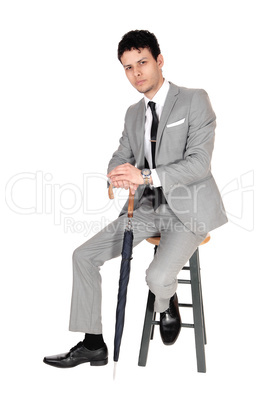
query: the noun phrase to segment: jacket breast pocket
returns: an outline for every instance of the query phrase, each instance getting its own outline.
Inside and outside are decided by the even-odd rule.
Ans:
[[[181,119],[176,122],[172,123],[167,123],[165,127],[165,132],[169,134],[173,134],[178,132],[182,132],[184,130],[188,131],[188,122],[185,120],[187,119]]]
[[[181,159],[182,159],[186,148],[187,136],[188,132],[185,127],[181,126],[175,126],[177,127],[166,128],[166,129],[163,135],[161,143],[161,149],[164,153],[168,155],[168,161],[171,161],[171,163],[176,160]]]
[[[170,123],[168,122],[166,126],[167,128],[171,128],[179,126],[184,124],[185,122],[185,118],[181,118],[183,119],[177,120],[175,121]]]
[[[184,142],[184,144],[186,144],[188,132],[188,128],[186,124],[184,124],[180,125],[171,127],[166,127],[164,133],[164,138],[167,143],[171,143],[173,144],[177,143],[181,142],[180,143]]]
[[[178,126],[167,128],[169,127],[166,127],[165,132],[165,134],[169,136],[175,134],[177,135],[178,133],[181,134],[186,131],[186,126],[182,125],[183,126]]]

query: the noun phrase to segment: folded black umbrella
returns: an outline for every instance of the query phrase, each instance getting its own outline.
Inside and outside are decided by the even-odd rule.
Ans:
[[[130,272],[130,262],[132,258],[133,236],[133,232],[131,228],[127,229],[126,227],[123,241],[122,258],[120,272],[119,284],[117,305],[116,312],[115,339],[114,337],[114,362],[118,362],[120,350],[121,341],[123,332],[125,316],[125,309],[127,297],[127,288],[129,280]]]
[[[134,196],[130,190],[129,194],[128,211],[128,223],[125,229],[124,234],[122,252],[122,260],[121,262],[118,295],[116,313],[115,335],[114,340],[114,356],[115,368],[116,366],[116,362],[118,362],[123,331],[124,325],[125,315],[125,311],[127,296],[127,289],[129,280],[130,272],[130,268],[132,256],[133,242],[133,234],[131,218],[133,217]],[[114,371],[114,378],[115,376],[115,369]],[[110,198],[114,198],[111,195]]]

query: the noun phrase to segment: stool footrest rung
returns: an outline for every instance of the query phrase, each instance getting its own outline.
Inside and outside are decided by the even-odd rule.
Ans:
[[[178,282],[180,284],[191,284],[191,280],[189,280],[179,279]]]
[[[181,327],[188,328],[194,328],[194,324],[191,324],[183,323],[182,322]],[[152,325],[160,325],[160,321],[152,321]]]
[[[193,306],[193,304],[182,303],[178,303],[178,306],[181,307],[185,307],[192,308]]]

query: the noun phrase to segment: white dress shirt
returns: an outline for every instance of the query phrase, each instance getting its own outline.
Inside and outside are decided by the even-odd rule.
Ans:
[[[150,169],[153,165],[152,163],[151,144],[150,137],[152,122],[152,113],[148,103],[151,100],[144,96],[145,103],[146,107],[145,133],[145,138],[144,151],[145,157],[149,163]],[[159,90],[155,95],[151,101],[156,103],[156,111],[159,121],[161,116],[163,108],[167,95],[170,85],[168,81],[164,80],[163,84]],[[155,187],[160,187],[161,183],[159,178],[156,172],[156,169],[151,169],[152,175],[153,185]]]

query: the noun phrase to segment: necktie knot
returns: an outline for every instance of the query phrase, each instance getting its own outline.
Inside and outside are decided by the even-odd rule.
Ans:
[[[156,111],[156,103],[151,101],[149,101],[148,104],[151,110],[152,114],[153,123],[151,124],[154,124],[156,128],[155,127],[155,131],[157,131],[158,121],[158,117]]]
[[[156,112],[155,105],[156,107],[156,103],[151,101],[149,101],[148,104],[151,109],[152,113]]]

